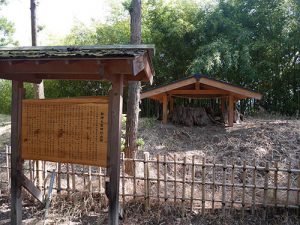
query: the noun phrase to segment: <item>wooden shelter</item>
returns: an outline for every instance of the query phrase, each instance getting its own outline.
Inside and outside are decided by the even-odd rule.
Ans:
[[[141,94],[141,99],[149,98],[162,102],[163,106],[163,123],[166,124],[168,120],[168,113],[173,111],[174,105],[174,98],[178,98],[215,99],[220,99],[221,105],[221,109],[223,112],[227,104],[228,118],[228,125],[233,127],[235,105],[236,101],[243,99],[250,98],[254,98],[259,100],[263,97],[261,94],[251,90],[225,82],[213,79],[203,75],[197,74],[196,75],[164,85],[146,91]]]
[[[120,145],[120,136],[122,107],[123,87],[126,82],[131,80],[146,81],[152,82],[154,71],[151,59],[154,52],[154,46],[148,45],[128,45],[124,46],[86,46],[80,47],[76,46],[48,47],[32,47],[0,48],[0,79],[5,79],[12,80],[12,121],[11,146],[11,225],[22,224],[22,186],[37,198],[40,199],[41,195],[39,191],[23,174],[22,169],[21,146],[22,102],[25,92],[23,82],[40,83],[43,79],[60,80],[100,80],[105,79],[111,81],[112,87],[109,95],[108,118],[108,149],[107,164],[109,180],[106,187],[106,192],[109,199],[109,224],[118,224],[119,210]]]

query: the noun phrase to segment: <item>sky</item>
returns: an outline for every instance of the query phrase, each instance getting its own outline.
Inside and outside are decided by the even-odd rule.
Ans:
[[[44,27],[43,31],[39,33],[37,38],[39,46],[52,45],[57,45],[58,41],[68,34],[69,34],[71,29],[74,24],[80,22],[87,26],[91,25],[92,21],[105,22],[111,14],[111,6],[116,7],[122,7],[121,3],[125,0],[35,0],[39,3],[36,11],[37,15],[37,24]],[[30,46],[31,44],[30,6],[30,0],[7,0],[8,4],[6,6],[2,6],[2,9],[0,13],[15,25],[15,29],[14,40],[19,42],[19,46]],[[203,5],[203,6],[211,4],[217,0],[195,0]],[[164,0],[168,2],[173,0]]]
[[[45,27],[43,31],[38,36],[38,45],[51,45],[53,41],[50,37],[62,38],[69,33],[75,21],[76,22],[81,22],[89,26],[93,19],[97,21],[104,22],[110,14],[111,8],[107,0],[38,0],[39,3],[37,9],[37,24]],[[30,6],[30,0],[8,0],[8,4],[2,7],[1,14],[15,24],[15,32],[14,39],[19,42],[20,46],[30,46],[31,44]]]

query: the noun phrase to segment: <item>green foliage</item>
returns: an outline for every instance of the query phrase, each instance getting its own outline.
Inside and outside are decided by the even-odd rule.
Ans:
[[[12,88],[11,81],[5,80],[1,80],[0,78],[0,114],[10,114],[11,112],[11,94]],[[26,92],[25,98],[33,98],[34,94],[32,85],[28,83],[25,83],[24,88],[25,86]]]
[[[138,138],[136,141],[137,146],[139,147],[143,147],[145,144],[144,140],[142,138]]]
[[[15,30],[14,29],[13,23],[8,20],[7,18],[0,16],[0,47],[3,46],[5,46],[11,44],[15,45],[18,43],[13,41],[13,37],[12,37]],[[6,4],[6,1],[4,0],[0,0],[0,12],[1,10],[1,6],[4,4]]]

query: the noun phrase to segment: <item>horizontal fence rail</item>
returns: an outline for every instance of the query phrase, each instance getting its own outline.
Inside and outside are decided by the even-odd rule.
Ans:
[[[245,161],[239,163],[225,159],[222,163],[195,156],[179,158],[175,155],[157,155],[150,158],[149,153],[144,153],[143,156],[126,159],[122,153],[121,163],[120,196],[124,205],[127,201],[136,200],[143,201],[147,210],[152,203],[173,204],[180,207],[183,214],[187,210],[198,210],[203,213],[207,211],[221,210],[224,214],[227,210],[240,209],[244,216],[245,210],[249,210],[253,213],[259,208],[265,212],[268,207],[280,207],[296,209],[300,209],[300,165],[284,164],[277,162],[265,162],[263,166],[255,161],[250,163]],[[27,160],[24,164],[24,173],[32,181],[45,193],[48,188],[52,170],[56,171],[56,181],[54,187],[58,194],[64,192],[68,194],[74,192],[81,192],[98,193],[105,196],[106,169],[98,167],[56,163],[42,161],[41,171],[37,167],[35,161]],[[1,177],[0,184],[1,190],[9,189],[10,173],[10,147],[6,145],[6,150],[0,153],[1,163],[0,167]],[[125,173],[125,167],[130,162],[133,169],[131,174]],[[38,182],[38,173],[42,174],[42,182]]]

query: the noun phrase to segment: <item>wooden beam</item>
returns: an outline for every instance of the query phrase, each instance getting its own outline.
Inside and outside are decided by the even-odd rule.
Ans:
[[[121,120],[122,114],[123,92],[123,76],[113,76],[112,83],[112,89],[110,93],[109,119],[108,142],[108,169],[109,183],[106,184],[106,193],[109,200],[109,218],[108,225],[119,225],[119,192],[120,170],[120,163],[121,141]]]
[[[21,128],[22,120],[21,122],[22,116],[22,100],[24,96],[25,92],[23,86],[23,82],[17,81],[12,81],[12,101],[11,132],[11,166],[12,164],[11,171],[11,225],[18,225],[22,224],[22,185],[21,178],[22,171],[21,148]]]
[[[33,75],[29,75],[25,77],[16,77],[15,75],[9,74],[2,74],[0,75],[1,79],[11,80],[15,80],[20,82],[24,82],[40,84],[42,81],[42,79],[39,79]]]
[[[166,94],[164,95],[163,96],[163,124],[167,124],[168,118],[168,99]]]
[[[171,91],[171,90],[179,88],[185,86],[195,83],[195,79],[196,78],[192,77],[191,78],[181,81],[160,87],[147,91],[141,94],[141,99],[147,98],[152,96]]]
[[[171,94],[176,94],[193,95],[216,95],[221,94],[225,95],[229,93],[228,91],[218,90],[172,90],[166,93]]]
[[[229,127],[233,127],[234,115],[234,102],[233,97],[231,94],[228,99],[228,123]]]
[[[201,78],[200,79],[200,83],[204,84],[218,88],[240,95],[245,96],[249,98],[254,98],[260,100],[262,97],[263,96],[259,93],[240,87],[235,86],[228,83],[226,83],[211,79],[203,77]]]
[[[42,63],[36,63],[37,61],[32,60],[28,60],[16,63],[13,61],[0,61],[0,79],[2,74],[12,74],[17,75],[21,78],[22,77],[26,78],[27,76],[38,75],[40,79],[45,79],[52,76],[52,79],[59,79],[57,75],[61,76],[62,74],[71,75],[76,79],[86,79],[85,75],[94,75],[95,79],[100,79],[99,75],[102,76],[105,74],[118,74],[133,75],[132,63],[133,58],[124,59],[106,60],[93,59],[87,60],[80,60],[76,59],[72,60],[68,60],[68,64],[65,63],[65,60],[48,60],[42,64],[43,60],[38,61]]]
[[[22,180],[22,184],[25,189],[34,197],[41,203],[44,204],[43,194],[29,179],[23,174],[22,174],[20,179]]]

